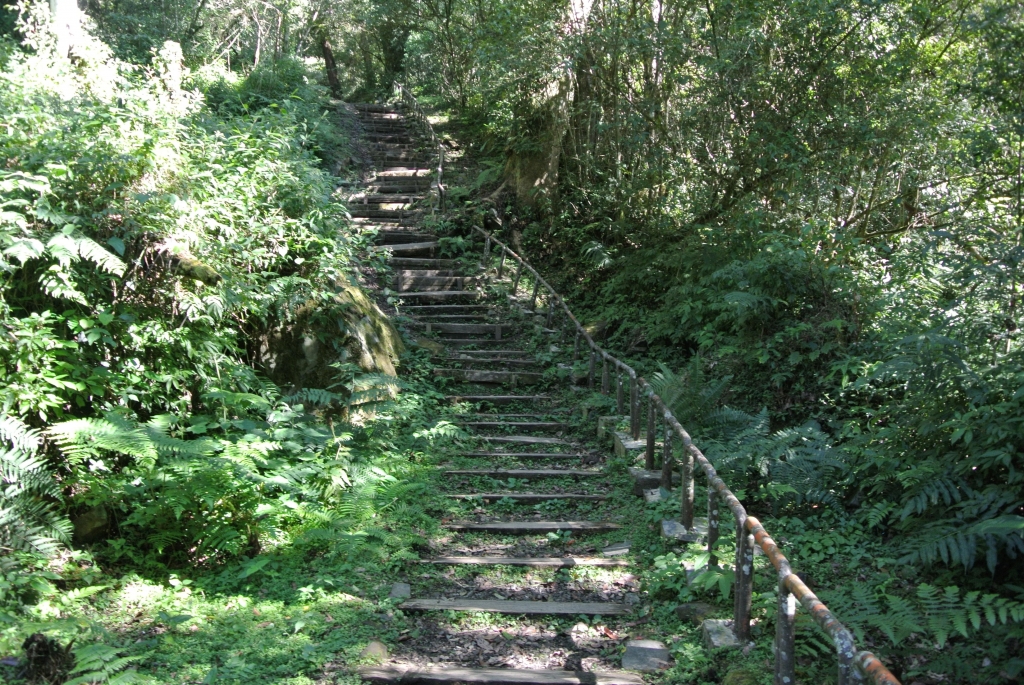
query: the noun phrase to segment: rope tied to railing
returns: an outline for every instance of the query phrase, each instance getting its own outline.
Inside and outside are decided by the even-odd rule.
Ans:
[[[564,300],[531,265],[500,240],[482,228],[474,226],[474,230],[484,236],[488,257],[496,245],[501,252],[502,269],[508,256],[518,263],[512,293],[514,297],[524,270],[534,278],[532,297],[534,308],[539,287],[544,287],[549,314],[557,304],[564,310],[565,322],[575,326],[574,362],[579,360],[579,341],[584,340],[590,349],[587,387],[594,388],[597,357],[602,359],[601,392],[609,393],[609,367],[628,377],[630,384],[630,426],[633,439],[639,438],[641,391],[649,403],[648,467],[652,466],[655,410],[661,413],[665,432],[663,471],[672,457],[669,428],[679,438],[683,446],[682,519],[687,528],[693,530],[693,463],[699,465],[708,482],[708,539],[709,565],[717,563],[713,552],[718,536],[718,502],[724,502],[737,520],[736,579],[733,630],[738,638],[746,641],[750,633],[750,603],[753,585],[753,545],[760,547],[778,574],[779,598],[775,646],[775,685],[793,685],[795,681],[795,602],[803,606],[818,626],[832,639],[837,655],[839,685],[847,685],[867,679],[877,685],[900,685],[899,681],[873,653],[856,649],[852,634],[791,568],[790,563],[758,519],[747,514],[746,510],[654,389],[635,370],[600,347],[574,315]],[[486,257],[482,267],[488,267]]]

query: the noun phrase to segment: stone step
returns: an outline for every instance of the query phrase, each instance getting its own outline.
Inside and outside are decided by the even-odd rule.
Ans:
[[[403,267],[433,269],[442,269],[457,266],[458,260],[441,259],[409,258],[394,257],[389,260],[389,264],[395,268]],[[474,305],[470,306],[462,305],[429,305],[427,306],[413,306],[405,307],[405,311],[415,310],[454,309],[458,310],[465,309],[475,309],[488,310],[492,308],[487,305]]]
[[[494,338],[463,337],[453,338],[447,337],[445,338],[436,338],[436,341],[448,347],[458,348],[471,346],[484,347],[506,344],[507,341],[492,339]]]
[[[443,599],[411,599],[402,603],[398,608],[404,611],[414,610],[437,611],[449,610],[460,611],[476,611],[505,614],[556,615],[589,615],[612,616],[631,614],[632,607],[627,604],[587,602],[560,602],[505,600]]]
[[[412,138],[406,131],[384,130],[366,130],[364,127],[364,135],[366,139],[372,142],[388,142],[407,145],[412,144]]]
[[[437,242],[424,242],[420,243],[411,243],[388,246],[388,250],[393,254],[400,254],[408,256],[419,255],[423,254],[432,255],[439,245]]]
[[[555,460],[573,460],[577,461],[581,460],[581,455],[577,454],[550,452],[524,452],[479,451],[475,452],[461,452],[460,456],[475,458],[514,458],[524,460],[542,460],[546,459]]]
[[[357,205],[349,207],[349,214],[354,218],[394,219],[399,220],[411,219],[422,215],[422,211],[418,210],[400,209],[378,209]]]
[[[510,422],[512,421],[485,421],[481,420],[465,421],[460,421],[455,422],[459,425],[472,428],[481,429],[511,428],[518,430],[549,431],[559,431],[567,428],[567,424],[559,422],[537,421],[530,422],[526,421]]]
[[[390,245],[430,242],[437,237],[432,234],[400,230],[379,229],[375,239],[377,244]]]
[[[453,300],[457,301],[472,300],[478,300],[482,298],[481,293],[473,290],[456,290],[454,291],[410,291],[398,293],[398,296],[404,301],[442,301]],[[408,251],[408,246],[403,245],[399,246],[388,247],[394,252],[398,252],[399,250]],[[436,247],[437,243],[431,244]]]
[[[418,563],[440,565],[491,565],[537,567],[564,567],[585,566],[608,567],[626,567],[630,565],[629,561],[622,559],[616,559],[600,557],[512,557],[490,556],[453,556],[449,557],[440,557],[420,560]]]
[[[477,476],[485,476],[499,479],[514,478],[528,480],[565,477],[582,478],[595,477],[605,475],[600,471],[573,469],[502,469],[453,469],[445,470],[444,473],[450,475]]]
[[[395,289],[401,292],[410,291],[423,291],[446,292],[469,290],[477,285],[477,279],[459,276],[448,276],[442,277],[425,276],[421,277],[395,277]],[[420,328],[426,328],[428,332],[441,330],[441,327],[455,326],[460,324],[438,324],[432,325],[426,322],[421,324],[413,322],[412,326]],[[465,326],[474,326],[474,324],[461,324]]]
[[[499,324],[424,322],[413,322],[411,325],[417,328],[425,328],[428,332],[455,333],[465,335],[483,335],[492,336],[497,340],[501,339],[503,326]],[[401,281],[416,283],[422,281],[428,283],[435,279],[461,283],[467,281],[475,285],[475,279],[469,279],[462,277],[423,277],[421,278],[408,279]],[[510,328],[506,324],[505,329]]]
[[[495,357],[461,356],[457,355],[449,355],[447,359],[466,364],[472,364],[474,368],[478,365],[494,365],[512,367],[536,367],[542,365],[538,362],[531,359],[515,359]]]
[[[540,383],[544,374],[530,372],[516,371],[498,371],[467,369],[435,369],[433,371],[434,376],[450,378],[459,381],[469,383],[501,384],[513,386]]]
[[[374,193],[368,193],[363,191],[355,193],[348,198],[348,202],[349,206],[392,204],[398,204],[402,205],[414,203],[425,198],[425,194]]]
[[[502,533],[510,535],[524,535],[563,531],[602,533],[621,529],[622,525],[604,521],[500,521],[481,523],[460,523],[444,524],[444,528],[454,531]]]
[[[561,438],[548,437],[542,436],[518,435],[474,435],[475,438],[489,442],[529,445],[551,445],[568,446],[574,444],[569,441]]]
[[[488,502],[504,499],[508,499],[520,502],[540,502],[564,499],[583,501],[603,501],[608,498],[603,495],[595,495],[580,493],[564,493],[556,494],[534,493],[477,493],[475,494],[452,494],[447,496],[452,499],[463,500],[480,500]]]
[[[403,277],[407,278],[414,277],[462,277],[461,273],[454,269],[404,269],[400,270],[395,270],[394,275],[397,277]],[[405,235],[428,235],[426,234],[410,234]]]
[[[400,115],[400,112],[392,106],[374,103],[351,103],[360,112],[385,114],[394,115]]]
[[[386,170],[380,170],[375,173],[374,178],[369,182],[382,179],[403,179],[403,180],[424,178],[430,181],[435,170],[433,167],[424,167],[420,168],[412,167],[400,167]]]
[[[449,395],[444,398],[450,402],[471,402],[476,403],[485,402],[496,405],[513,404],[518,402],[533,403],[550,400],[550,396],[540,395]]]
[[[482,668],[468,668],[445,666],[433,666],[392,665],[375,667],[361,667],[356,671],[363,680],[377,683],[401,685],[420,683],[427,685],[447,685],[457,683],[468,685],[645,685],[642,677],[638,674],[622,671],[582,671]]]
[[[515,357],[527,356],[533,353],[523,350],[460,350],[451,357],[461,359],[467,357],[485,355],[491,356],[496,355]]]
[[[428,322],[433,323],[488,323],[492,318],[486,314],[428,314],[426,315],[414,315],[415,321],[424,323]]]

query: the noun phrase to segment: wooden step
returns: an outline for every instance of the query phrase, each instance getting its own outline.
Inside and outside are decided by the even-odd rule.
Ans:
[[[603,476],[604,474],[600,471],[572,469],[451,469],[443,471],[446,474],[460,476],[485,476],[499,479],[514,478],[527,480],[548,478],[567,477],[578,478]]]
[[[456,277],[461,275],[457,270],[451,269],[404,269],[395,271],[395,276],[408,278],[417,277]]]
[[[527,395],[523,396],[517,395],[448,395],[445,399],[451,402],[486,402],[497,405],[508,404],[519,402],[525,402],[529,403],[550,400],[550,396],[536,395]]]
[[[489,321],[489,316],[484,312],[479,314],[419,314],[414,316],[416,322],[425,323],[485,323]]]
[[[399,291],[422,291],[445,292],[461,291],[472,288],[477,284],[476,279],[459,276],[441,277],[424,276],[422,277],[396,277],[395,282],[395,288]],[[421,324],[411,324],[421,328],[426,327],[429,333],[432,328],[425,322]],[[446,326],[446,324],[437,324],[433,330],[439,330],[439,326]],[[450,326],[455,324],[447,324]]]
[[[567,424],[559,422],[541,421],[520,421],[516,422],[508,421],[491,421],[475,420],[471,421],[459,420],[458,424],[464,426],[476,428],[511,428],[519,430],[536,430],[540,431],[549,430],[561,430],[567,428]]]
[[[609,522],[599,521],[515,521],[511,522],[461,523],[445,524],[444,528],[455,531],[504,533],[512,535],[521,534],[533,534],[564,531],[595,532],[608,532],[621,529],[621,525]]]
[[[414,322],[412,325],[419,328],[426,328],[428,332],[452,333],[466,335],[483,335],[494,336],[494,340],[500,340],[503,326],[500,324],[477,324],[455,323],[431,322]],[[458,280],[463,280],[460,276]]]
[[[532,445],[551,445],[568,446],[572,444],[571,442],[560,438],[538,436],[516,435],[498,436],[476,435],[472,437],[490,442]]]
[[[419,563],[441,565],[496,565],[538,567],[562,567],[585,566],[610,567],[625,567],[630,565],[629,560],[600,557],[525,557],[475,556],[455,556],[451,557],[440,557],[420,560]]]
[[[459,265],[457,260],[420,258],[412,258],[394,257],[389,260],[389,264],[396,269],[402,267],[432,269],[430,268],[442,269]],[[421,307],[415,307],[418,309],[433,309],[439,307],[449,307],[448,305],[439,305],[441,306]],[[475,306],[484,309],[490,309],[485,305]],[[405,312],[415,308],[413,307],[406,307]],[[466,307],[455,305],[451,307]]]
[[[475,305],[455,304],[453,305],[409,305],[404,307],[403,311],[416,315],[427,314],[434,312],[454,313],[467,312],[485,312],[494,310],[494,306],[485,304],[481,305]],[[438,262],[447,262],[456,263],[454,260],[432,260]],[[393,259],[389,262],[393,264],[399,260]]]
[[[452,358],[462,358],[465,356],[492,355],[498,355],[514,357],[519,357],[528,356],[533,354],[524,350],[496,350],[488,349],[486,350],[460,350],[456,353],[453,353]]]
[[[386,245],[411,244],[429,242],[437,238],[433,234],[401,230],[397,230],[379,229],[375,239],[376,243]]]
[[[432,371],[435,376],[449,378],[466,383],[499,384],[516,386],[539,383],[543,379],[543,374],[530,372],[516,371],[497,371],[466,369],[440,369],[436,368]],[[465,342],[477,343],[482,341],[473,339]]]
[[[416,666],[392,665],[388,666],[358,668],[357,673],[364,680],[379,683],[402,685],[410,683],[422,683],[428,685],[449,685],[457,683],[468,685],[645,685],[640,674],[622,671],[615,672],[484,668],[468,668],[444,666]]]
[[[477,452],[459,452],[460,456],[475,458],[501,458],[512,457],[520,459],[529,460],[551,459],[558,460],[579,460],[583,457],[578,454],[574,454],[550,452],[488,452],[481,451]]]
[[[371,181],[381,178],[395,179],[422,178],[430,178],[436,169],[430,168],[403,167],[387,170],[377,171]]]
[[[631,614],[632,607],[625,604],[589,602],[559,602],[508,600],[442,599],[409,599],[397,607],[404,611],[414,610],[435,611],[451,610],[458,611],[475,611],[519,615],[525,614],[534,615],[589,615],[612,616]]]
[[[519,502],[539,502],[563,499],[582,501],[603,501],[608,498],[604,495],[596,495],[576,493],[559,493],[555,494],[539,493],[478,493],[476,494],[452,494],[447,496],[452,499],[465,500],[472,500],[477,499],[488,502],[507,498]]]
[[[532,359],[494,358],[467,356],[460,357],[451,355],[438,361],[453,361],[465,364],[473,364],[475,369],[480,365],[493,365],[511,367],[540,367],[540,363]]]
[[[411,291],[399,293],[398,296],[405,301],[411,299],[419,301],[423,300],[474,299],[481,299],[481,293],[471,290],[464,291]],[[404,248],[407,246],[397,246],[393,248],[388,248],[395,252],[399,247]]]
[[[422,243],[410,243],[388,246],[387,249],[393,254],[411,255],[421,253],[427,253],[432,255],[439,245],[437,242],[424,242]]]
[[[457,348],[477,346],[484,347],[489,347],[495,345],[507,344],[502,340],[497,340],[493,338],[466,337],[458,338],[449,338],[436,338],[437,342],[441,343],[449,347]]]

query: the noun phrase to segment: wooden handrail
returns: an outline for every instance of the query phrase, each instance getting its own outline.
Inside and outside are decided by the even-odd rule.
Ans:
[[[445,148],[436,135],[430,122],[415,96],[397,80],[393,84],[394,89],[398,94],[403,103],[412,111],[416,118],[427,133],[437,153],[436,174],[436,185],[438,196],[438,204],[437,209],[441,212],[445,211],[446,201],[446,192],[443,182],[443,178],[445,158]]]
[[[559,305],[567,321],[575,327],[574,362],[579,359],[579,341],[583,339],[591,350],[587,385],[594,389],[597,357],[603,361],[602,393],[609,394],[608,364],[617,371],[617,405],[622,408],[622,374],[630,380],[630,429],[634,440],[640,436],[641,392],[648,398],[647,468],[653,468],[656,410],[664,424],[666,471],[671,457],[669,438],[673,432],[683,444],[681,519],[687,530],[693,530],[694,492],[694,463],[700,466],[708,482],[708,550],[714,563],[714,546],[718,536],[718,506],[723,503],[732,511],[737,523],[733,631],[741,642],[750,640],[750,615],[753,586],[753,545],[759,545],[778,573],[779,598],[775,642],[775,685],[793,685],[795,681],[795,603],[799,602],[823,631],[831,637],[837,653],[839,685],[848,685],[866,681],[880,685],[901,685],[899,681],[871,651],[857,651],[853,635],[792,570],[789,562],[758,520],[750,516],[664,402],[635,370],[600,347],[573,314],[563,299],[531,265],[502,242],[480,227],[473,226],[484,238],[483,267],[487,267],[493,242],[501,251],[499,277],[508,256],[518,263],[512,295],[517,291],[522,272],[527,270],[534,278],[533,307],[535,311],[538,285],[547,292],[548,325],[550,329],[555,304]]]

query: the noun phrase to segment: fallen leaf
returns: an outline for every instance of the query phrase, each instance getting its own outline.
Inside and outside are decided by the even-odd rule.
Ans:
[[[601,626],[600,630],[607,638],[618,641],[619,637],[616,633],[605,626]]]
[[[334,622],[334,621],[333,617],[329,614],[325,614],[324,617],[325,622],[330,623]]]

